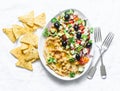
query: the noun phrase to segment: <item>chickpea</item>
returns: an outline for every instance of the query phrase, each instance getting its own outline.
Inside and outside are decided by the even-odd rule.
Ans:
[[[55,58],[58,59],[62,58],[61,57],[60,55],[56,54],[55,53]]]
[[[76,60],[75,65],[79,65],[79,62],[77,61]]]
[[[65,53],[61,53],[63,58],[64,56],[65,58]]]
[[[63,70],[66,70],[66,67],[64,65]]]
[[[65,66],[65,63],[63,61],[62,66]]]

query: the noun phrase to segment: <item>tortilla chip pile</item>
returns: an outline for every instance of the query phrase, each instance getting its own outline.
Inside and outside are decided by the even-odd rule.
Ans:
[[[18,17],[19,21],[22,22],[23,26],[21,26],[16,24],[12,25],[12,28],[3,28],[3,31],[14,44],[16,41],[17,40],[21,37],[22,37],[20,41],[21,42],[21,46],[20,46],[16,48],[11,50],[10,52],[12,55],[18,59],[18,63],[17,61],[16,66],[27,69],[32,71],[33,70],[32,66],[33,65],[31,64],[39,59],[38,50],[37,51],[38,45],[38,37],[35,33],[34,35],[34,31],[35,31],[39,28],[43,28],[46,22],[46,17],[45,13],[43,13],[34,18],[34,11],[29,12],[28,14]],[[24,36],[21,36],[22,35]]]

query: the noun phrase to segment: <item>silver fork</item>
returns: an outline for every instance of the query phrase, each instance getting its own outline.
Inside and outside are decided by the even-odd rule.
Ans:
[[[101,46],[101,53],[96,62],[94,66],[92,66],[88,73],[88,77],[87,75],[88,79],[92,79],[95,73],[96,69],[97,66],[102,56],[108,49],[114,37],[114,35],[111,31],[106,37]]]
[[[101,48],[102,38],[101,31],[100,27],[96,27],[94,33],[94,37],[95,43],[99,50],[100,55],[101,53]],[[106,77],[106,71],[105,66],[103,62],[103,58],[102,55],[100,61],[101,59],[100,73],[101,71],[101,76],[104,80]]]

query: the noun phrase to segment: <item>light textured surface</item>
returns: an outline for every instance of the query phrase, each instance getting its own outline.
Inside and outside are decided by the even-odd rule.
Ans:
[[[0,82],[0,91],[57,91],[76,91],[80,90],[85,91],[115,91],[119,90],[120,72],[120,52],[119,54],[120,42],[120,4],[119,0],[0,0],[0,31]],[[107,72],[107,79],[103,80],[100,76],[100,72],[99,65],[97,71],[93,80],[88,80],[85,74],[85,76],[79,79],[72,81],[68,82],[62,81],[54,77],[47,72],[42,66],[40,62],[40,61],[34,63],[33,65],[34,71],[32,72],[16,67],[15,64],[17,60],[8,52],[15,47],[19,46],[18,45],[17,43],[13,44],[2,31],[2,28],[7,27],[11,27],[13,23],[14,24],[20,24],[18,21],[17,17],[26,13],[32,10],[34,10],[36,15],[41,14],[39,13],[45,12],[47,16],[47,22],[55,15],[60,11],[69,8],[73,8],[78,9],[86,15],[90,21],[93,27],[97,26],[101,26],[103,38],[105,38],[105,37],[110,30],[114,33],[115,33],[115,37],[113,41],[111,46],[104,56],[104,62],[106,66]],[[96,51],[95,55],[95,59],[97,58],[98,54],[97,48]],[[43,30],[38,30],[41,31]]]

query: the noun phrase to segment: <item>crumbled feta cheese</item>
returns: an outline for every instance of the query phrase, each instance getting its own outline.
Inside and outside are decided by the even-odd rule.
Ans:
[[[83,50],[84,55],[85,54],[89,52],[88,51],[85,47]]]
[[[70,19],[73,19],[73,16],[71,14]]]
[[[69,45],[71,46],[69,47],[74,48],[74,45],[72,44]]]
[[[59,30],[63,29],[62,25],[61,27],[60,25]]]
[[[73,50],[69,51],[72,53],[70,54],[75,54],[75,51]]]
[[[84,71],[84,67],[79,67],[78,71],[79,69],[79,72],[83,72]]]
[[[85,41],[83,39],[81,42],[81,45],[84,45],[85,43]]]

